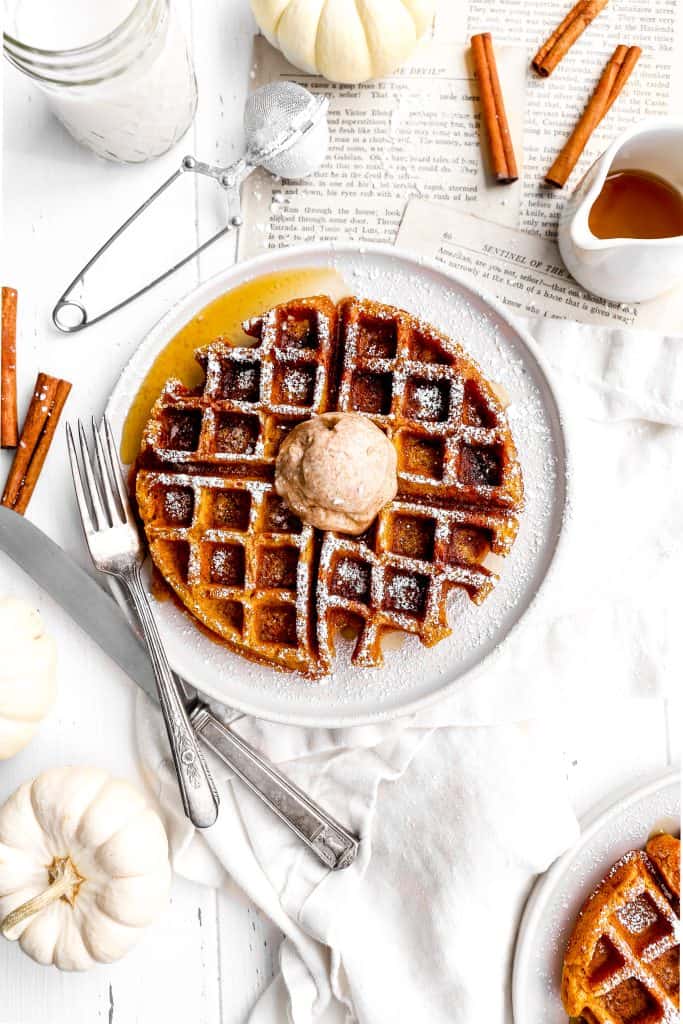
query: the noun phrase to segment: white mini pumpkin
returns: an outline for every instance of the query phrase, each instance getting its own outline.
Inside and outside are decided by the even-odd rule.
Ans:
[[[436,0],[251,0],[253,12],[260,28],[272,45],[279,49],[291,63],[307,72],[321,75],[335,82],[355,83],[387,76],[406,61],[433,18]]]
[[[160,819],[137,788],[97,768],[65,767],[48,770],[19,788],[0,809],[0,929],[7,939],[18,939],[23,950],[37,962],[67,970],[82,970],[119,959],[141,938],[143,928],[151,922],[167,902],[170,880],[167,839]]]
[[[56,663],[55,647],[51,638],[45,633],[39,613],[25,602],[11,598],[0,598],[0,731],[0,760],[12,757],[30,741],[43,718],[53,705],[56,693],[55,667]]]

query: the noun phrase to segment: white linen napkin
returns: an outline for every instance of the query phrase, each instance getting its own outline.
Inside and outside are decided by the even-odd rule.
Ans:
[[[503,1024],[509,1022],[508,973],[518,915],[532,879],[575,839],[577,825],[567,798],[558,746],[542,719],[523,721],[552,711],[552,702],[665,693],[683,641],[672,623],[682,562],[683,489],[679,469],[683,460],[683,341],[545,320],[531,325],[563,391],[574,466],[574,505],[556,581],[483,675],[464,682],[451,698],[415,716],[381,726],[342,730],[307,730],[243,718],[233,726],[329,810],[364,836],[358,863],[341,873],[328,872],[214,759],[210,760],[223,798],[219,824],[199,836],[183,818],[159,715],[143,695],[138,698],[138,744],[148,777],[166,813],[175,869],[213,886],[237,884],[282,928],[281,974],[253,1010],[252,1024],[289,1020],[297,1024],[327,1024],[332,1021]]]

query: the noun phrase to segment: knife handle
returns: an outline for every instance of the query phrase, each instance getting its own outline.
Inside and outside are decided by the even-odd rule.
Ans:
[[[196,733],[210,749],[309,847],[328,868],[335,870],[346,868],[356,859],[360,841],[318,806],[247,743],[223,724],[200,702],[192,711],[190,719]]]

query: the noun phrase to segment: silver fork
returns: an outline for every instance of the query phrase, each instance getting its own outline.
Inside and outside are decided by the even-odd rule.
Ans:
[[[140,622],[154,669],[159,699],[170,744],[185,813],[197,828],[205,828],[214,824],[218,815],[219,797],[212,778],[198,748],[197,739],[169,663],[142,581],[140,569],[144,559],[144,551],[130,505],[110,426],[105,417],[99,431],[93,419],[94,458],[90,452],[82,423],[78,421],[78,433],[83,471],[81,467],[71,426],[67,424],[67,442],[77,500],[86,540],[95,568],[118,579],[127,591]]]

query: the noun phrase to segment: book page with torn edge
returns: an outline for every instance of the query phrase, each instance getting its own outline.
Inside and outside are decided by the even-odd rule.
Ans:
[[[460,273],[475,286],[493,295],[512,313],[526,317],[541,316],[575,320],[583,323],[661,329],[674,331],[683,327],[683,286],[655,300],[639,304],[621,304],[599,298],[584,290],[569,274],[562,262],[555,242],[461,212],[453,206],[413,200],[408,203],[396,241],[396,245],[408,252],[435,260]]]

